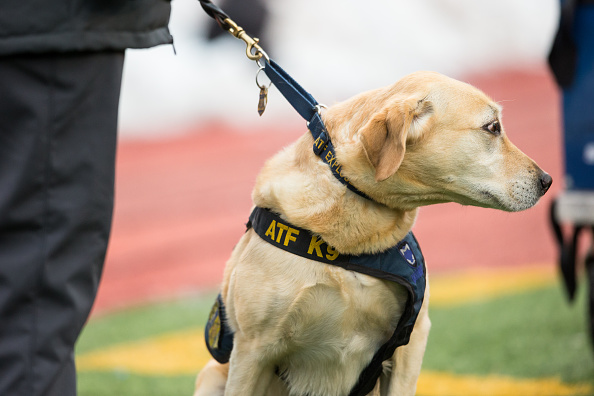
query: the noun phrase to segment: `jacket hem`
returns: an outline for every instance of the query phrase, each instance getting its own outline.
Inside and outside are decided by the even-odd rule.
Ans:
[[[94,52],[116,50],[124,50],[128,48],[148,48],[164,44],[173,44],[173,39],[167,26],[147,32],[134,32],[88,31],[79,32],[75,31],[57,33],[21,36],[14,36],[6,38],[0,38],[0,56],[48,53],[85,52]]]

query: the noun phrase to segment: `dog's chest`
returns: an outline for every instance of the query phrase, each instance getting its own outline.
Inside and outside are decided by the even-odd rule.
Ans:
[[[392,335],[404,308],[407,294],[400,286],[364,275],[330,267],[326,269],[331,281],[327,283],[320,283],[300,291],[289,312],[282,328],[282,338],[286,353],[279,361],[279,369],[293,394],[318,394],[323,395],[346,394],[353,387],[361,372],[365,368],[377,349]],[[341,284],[340,288],[332,287]]]
[[[417,301],[410,294],[418,268],[424,274],[424,262],[408,261],[402,263],[411,275],[410,282],[399,283],[347,270],[341,267],[310,260],[276,247],[252,231],[248,231],[243,241],[235,251],[228,267],[230,276],[225,300],[231,302],[228,312],[231,326],[239,343],[247,340],[261,351],[263,360],[278,370],[291,390],[290,395],[344,395],[349,393],[378,350],[389,340],[400,334],[395,329],[407,324],[413,307],[407,300]],[[402,257],[402,249],[396,247],[391,257]],[[403,317],[409,318],[399,323]]]

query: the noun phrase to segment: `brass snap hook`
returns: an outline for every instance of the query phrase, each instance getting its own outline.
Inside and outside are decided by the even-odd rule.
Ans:
[[[265,51],[260,47],[258,38],[253,38],[247,34],[243,28],[237,25],[234,21],[229,18],[225,18],[224,22],[229,25],[228,32],[237,38],[245,42],[247,46],[246,49],[246,55],[250,60],[259,61],[263,57],[269,63],[269,58]]]

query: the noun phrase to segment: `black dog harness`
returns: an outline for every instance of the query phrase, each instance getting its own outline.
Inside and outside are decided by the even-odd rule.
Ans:
[[[411,231],[401,242],[384,252],[371,255],[347,255],[341,254],[323,241],[320,237],[304,229],[292,225],[270,210],[256,207],[250,216],[247,227],[252,229],[265,241],[281,249],[302,257],[328,264],[335,265],[348,270],[395,282],[404,287],[408,293],[406,307],[391,338],[379,348],[371,361],[361,374],[357,383],[348,396],[362,396],[370,393],[382,372],[382,362],[390,358],[398,346],[407,344],[423,302],[426,284],[426,270],[423,256],[417,241]],[[225,309],[221,296],[219,295],[211,312],[205,331],[207,346],[213,357],[222,364],[228,362],[233,346],[233,333],[225,322]]]

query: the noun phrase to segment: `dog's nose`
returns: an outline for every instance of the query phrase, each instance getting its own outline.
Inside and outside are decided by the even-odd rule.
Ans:
[[[542,193],[543,195],[547,192],[551,185],[553,180],[552,181],[552,177],[548,174],[549,173],[543,172],[540,178],[540,181],[542,189]]]

